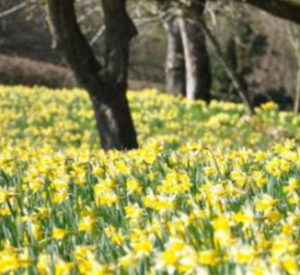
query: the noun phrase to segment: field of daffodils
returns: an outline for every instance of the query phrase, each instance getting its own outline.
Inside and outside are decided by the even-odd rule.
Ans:
[[[1,86],[0,94],[0,274],[168,274],[248,274],[263,275],[274,274],[300,274],[300,116],[287,111],[279,111],[275,103],[267,103],[261,106],[252,118],[243,116],[243,105],[214,101],[208,106],[201,102],[195,103],[149,90],[128,94],[135,124],[138,134],[140,149],[127,152],[113,151],[106,153],[100,149],[91,106],[86,92],[79,90],[49,90],[44,88],[7,87]]]

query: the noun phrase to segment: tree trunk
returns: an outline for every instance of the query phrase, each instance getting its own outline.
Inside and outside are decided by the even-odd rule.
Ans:
[[[166,87],[167,93],[177,95],[181,95],[185,96],[186,87],[185,74],[185,68],[183,47],[177,17],[170,15],[169,18],[166,18],[163,23],[166,32],[167,38],[167,42],[168,46],[167,49],[166,72]]]
[[[132,149],[137,147],[137,139],[126,96],[127,84],[127,76],[129,49],[129,42],[136,34],[136,30],[126,11],[126,0],[103,0],[102,3],[105,16],[105,25],[107,30],[105,64],[101,65],[97,60],[91,47],[82,33],[76,19],[74,4],[74,0],[47,0],[49,20],[49,24],[58,46],[62,51],[79,84],[87,90],[90,96],[95,112],[102,147],[106,150],[111,149]]]
[[[197,23],[189,19],[195,16],[201,18],[203,14],[206,2],[206,0],[190,0],[187,6],[187,10],[172,7],[170,1],[156,0],[157,3],[160,10],[164,11],[161,15],[167,15],[163,19],[168,41],[168,47],[166,67],[167,92],[175,94],[184,94],[187,98],[192,100],[201,99],[207,102],[209,102],[211,98],[210,90],[211,86],[211,73],[210,62],[205,42],[205,37]]]
[[[104,103],[97,97],[91,97],[92,102],[95,113],[96,120],[101,141],[102,148],[106,150],[112,149],[123,150],[133,149],[138,147],[137,142],[135,130],[133,124],[131,117],[127,99],[125,93],[114,93],[116,88],[113,84],[110,89],[108,85],[105,89],[106,92],[111,93],[116,96],[107,102],[109,103]]]
[[[191,100],[200,99],[209,102],[211,98],[210,90],[211,86],[211,71],[210,62],[207,50],[205,41],[205,37],[201,29],[196,23],[191,20],[180,17],[178,19],[184,51],[186,74],[186,94],[187,98]]]

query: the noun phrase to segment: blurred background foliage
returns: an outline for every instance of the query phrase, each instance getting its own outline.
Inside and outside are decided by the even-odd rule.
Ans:
[[[291,45],[289,38],[291,24],[267,14],[254,8],[231,4],[227,5],[217,3],[209,5],[206,21],[220,44],[232,69],[251,93],[254,102],[258,104],[264,101],[273,100],[285,107],[291,106],[297,85],[296,81],[298,64],[295,55],[295,50]],[[0,17],[0,84],[7,84],[44,85],[52,87],[66,86],[71,87],[76,84],[62,57],[53,48],[53,42],[47,27],[45,12],[41,1],[33,1],[17,11],[6,16]],[[132,42],[131,49],[130,74],[130,89],[141,89],[147,87],[155,87],[164,90],[165,76],[166,38],[155,4],[150,1],[128,0],[128,9],[139,30],[139,36]],[[77,2],[78,19],[83,30],[98,56],[104,51],[104,45],[103,14],[98,0],[86,0]],[[239,96],[217,56],[213,47],[208,40],[208,47],[211,59],[213,79],[212,93],[215,98],[225,100],[240,102]],[[0,13],[25,2],[21,0],[0,0]]]

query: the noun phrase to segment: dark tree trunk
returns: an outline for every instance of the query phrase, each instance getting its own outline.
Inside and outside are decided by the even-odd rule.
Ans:
[[[62,50],[71,69],[72,69],[77,80],[89,93],[95,112],[102,147],[106,150],[111,149],[132,149],[137,147],[137,139],[126,96],[127,84],[127,76],[129,49],[129,43],[132,37],[136,36],[136,28],[128,16],[126,9],[126,0],[102,0],[102,3],[105,16],[106,36],[106,46],[105,64],[101,65],[97,60],[91,47],[82,33],[76,19],[74,4],[74,0],[47,0],[49,19],[49,24],[58,46]]]
[[[166,32],[167,38],[167,44],[168,44],[167,48],[166,69],[166,87],[167,93],[178,95],[182,95],[185,96],[186,87],[185,74],[185,67],[183,47],[178,22],[177,16],[171,16],[165,19],[163,23]]]
[[[95,115],[101,141],[102,148],[106,150],[112,149],[123,150],[138,148],[135,130],[133,124],[131,117],[130,111],[125,93],[114,93],[114,91],[117,91],[115,85],[112,85],[110,90],[108,85],[104,90],[113,94],[115,94],[115,98],[107,101],[109,103],[104,103],[97,97],[91,97],[92,102],[95,113]]]
[[[179,20],[179,24],[184,51],[185,64],[186,74],[186,94],[187,98],[193,100],[200,99],[209,102],[211,98],[210,90],[211,86],[211,72],[210,61],[205,42],[205,37],[200,27],[196,23],[191,20],[185,18],[180,16]]]

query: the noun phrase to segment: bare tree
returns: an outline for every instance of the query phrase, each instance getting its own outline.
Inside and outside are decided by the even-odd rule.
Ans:
[[[137,139],[126,96],[129,49],[129,45],[130,41],[137,33],[135,26],[129,17],[126,10],[126,0],[102,0],[102,6],[105,18],[106,38],[106,52],[103,58],[104,64],[98,62],[91,47],[82,33],[77,22],[74,5],[74,0],[47,0],[47,7],[49,18],[49,24],[56,41],[58,47],[63,53],[78,82],[87,90],[91,99],[93,105],[102,147],[107,150],[110,149],[131,149],[137,147]]]

